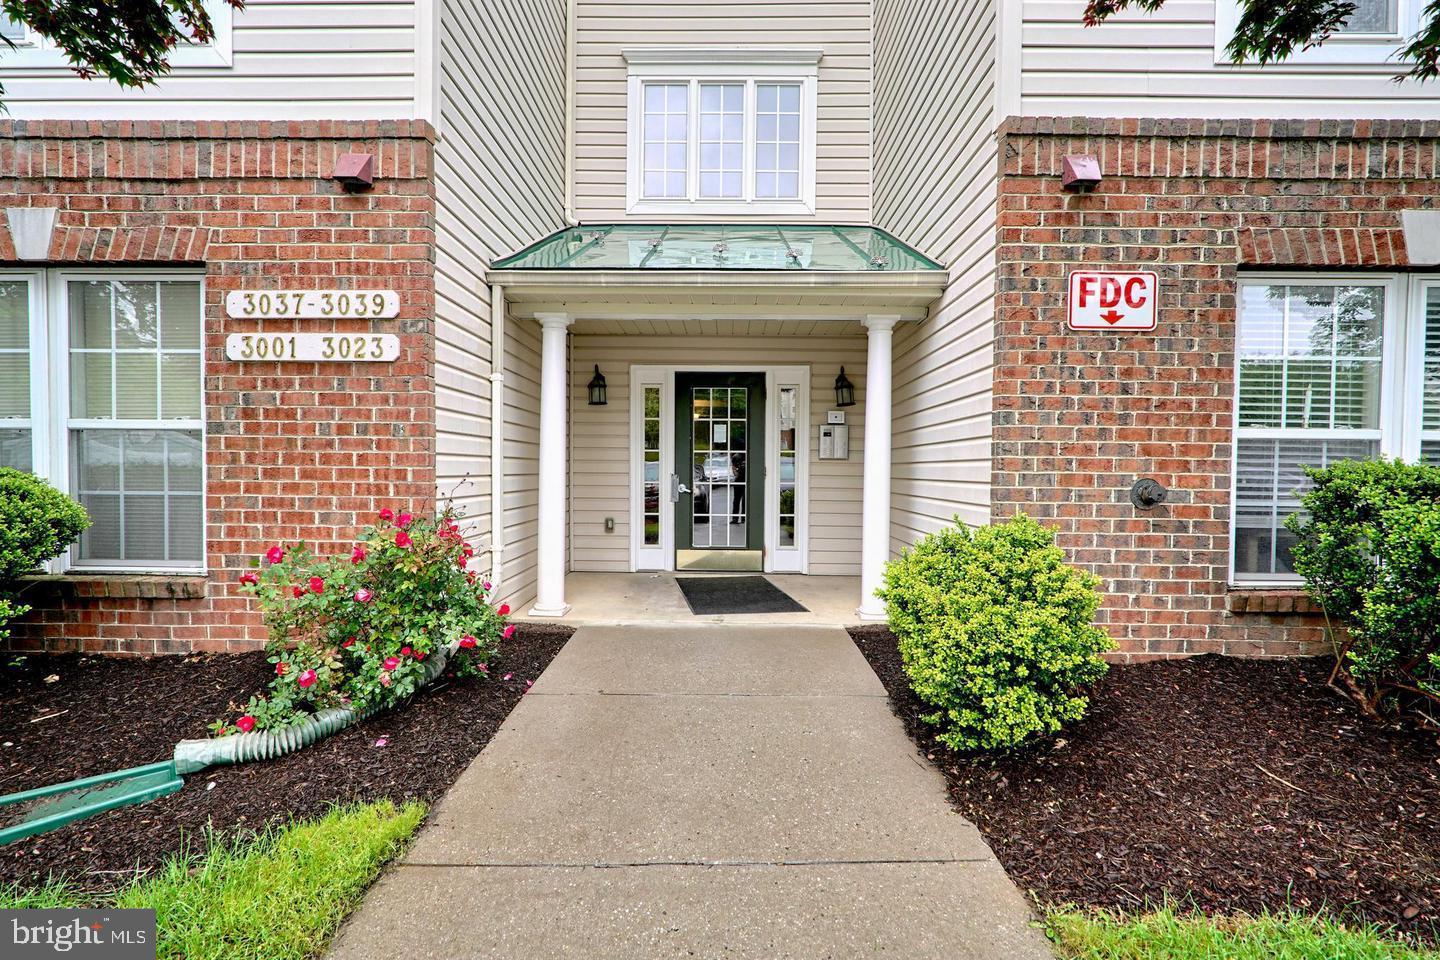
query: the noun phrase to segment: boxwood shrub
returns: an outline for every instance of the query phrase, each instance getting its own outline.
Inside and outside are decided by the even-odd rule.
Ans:
[[[1104,674],[1108,666],[1099,655],[1113,645],[1107,634],[1093,624],[1100,599],[1098,577],[1066,564],[1051,532],[1027,516],[1018,515],[1005,523],[972,530],[959,523],[928,536],[887,565],[882,592],[906,671],[917,696],[936,710],[924,719],[941,727],[937,739],[957,750],[1009,749],[1034,738],[1052,734],[1082,717],[1089,704],[1085,688]]]
[[[90,524],[87,514],[79,504],[43,480],[29,473],[9,468],[0,468],[0,642],[8,638],[7,623],[27,612],[29,607],[19,602],[20,577],[31,573],[71,545]]]
[[[1389,713],[1424,700],[1440,704],[1440,467],[1389,460],[1337,462],[1327,468],[1306,470],[1313,486],[1301,498],[1306,512],[1290,517],[1286,524],[1298,538],[1292,549],[1295,571],[1305,578],[1309,593],[1325,610],[1336,649],[1336,676],[1371,715]]]

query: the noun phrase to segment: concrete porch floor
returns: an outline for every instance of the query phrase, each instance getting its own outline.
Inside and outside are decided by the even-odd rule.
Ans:
[[[564,617],[550,622],[573,624],[653,623],[684,624],[719,623],[762,624],[851,625],[861,622],[856,612],[860,599],[859,577],[767,574],[766,578],[808,610],[803,613],[793,613],[698,616],[692,614],[677,584],[675,573],[608,573],[572,572],[566,576],[565,591],[572,610]],[[735,576],[731,574],[687,573],[683,576]]]

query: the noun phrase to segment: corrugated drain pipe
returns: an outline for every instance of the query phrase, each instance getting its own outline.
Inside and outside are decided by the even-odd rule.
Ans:
[[[281,730],[246,733],[217,738],[180,741],[175,748],[173,762],[176,774],[183,775],[197,772],[213,765],[230,765],[252,761],[275,759],[318,741],[386,709],[378,705],[359,711],[343,708],[331,708],[320,711],[304,722]],[[439,648],[425,664],[420,687],[427,685],[442,673],[454,647]]]

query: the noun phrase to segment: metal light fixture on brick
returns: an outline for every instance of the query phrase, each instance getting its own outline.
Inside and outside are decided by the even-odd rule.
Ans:
[[[836,407],[847,407],[855,405],[855,389],[853,383],[846,378],[844,367],[842,366],[834,384],[836,403]]]
[[[347,191],[360,191],[369,189],[373,186],[374,176],[374,158],[372,154],[364,153],[346,153],[337,158],[331,178],[341,183]]]
[[[1063,189],[1078,192],[1090,192],[1103,180],[1098,159],[1093,155],[1065,155],[1062,159],[1061,184]]]
[[[608,405],[606,380],[596,364],[594,368],[594,375],[588,385],[588,404],[594,406]]]

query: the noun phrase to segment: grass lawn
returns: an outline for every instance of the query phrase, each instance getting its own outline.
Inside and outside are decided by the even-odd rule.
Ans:
[[[1440,952],[1413,948],[1383,937],[1374,927],[1347,927],[1329,920],[1296,914],[1277,914],[1258,917],[1213,918],[1197,914],[1181,914],[1167,909],[1136,916],[1092,910],[1061,909],[1048,913],[1046,927],[1062,960],[1438,960]]]
[[[62,881],[37,888],[0,887],[0,908],[28,908],[101,906],[156,909],[161,960],[300,960],[319,954],[385,863],[401,850],[426,815],[423,804],[381,802],[336,808],[318,819],[296,822],[211,845],[196,857],[173,857],[157,872],[98,901]]]

